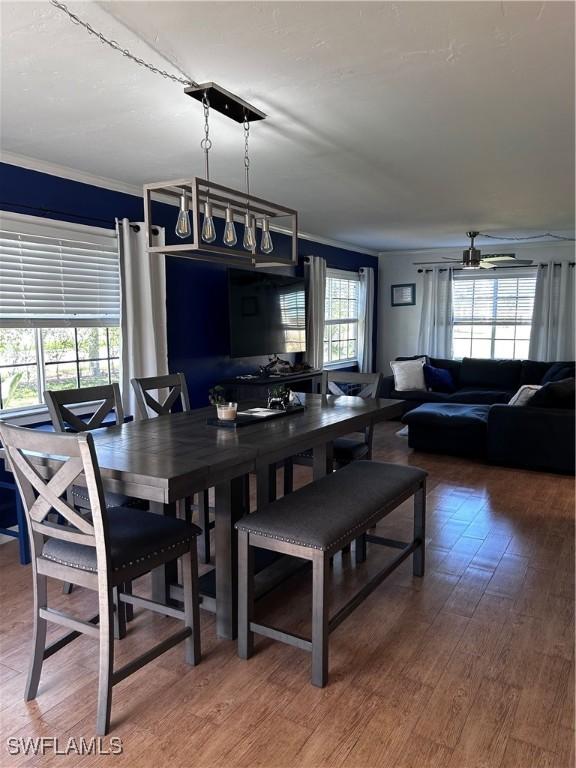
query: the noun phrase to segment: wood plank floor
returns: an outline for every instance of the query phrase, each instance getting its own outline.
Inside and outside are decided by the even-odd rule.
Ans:
[[[123,739],[122,756],[10,756],[5,749],[7,737],[58,736],[64,745],[69,737],[93,736],[96,696],[97,644],[83,637],[46,662],[37,700],[23,702],[29,648],[31,604],[30,568],[19,567],[15,542],[0,546],[1,631],[0,766],[162,766],[203,767],[256,766],[442,768],[568,768],[574,765],[574,486],[572,478],[488,466],[453,458],[411,453],[404,438],[397,437],[398,422],[377,427],[375,459],[417,465],[429,470],[428,521],[428,569],[424,580],[413,579],[407,562],[331,636],[330,683],[323,691],[309,685],[309,654],[260,638],[250,661],[236,659],[234,644],[216,639],[212,616],[202,612],[204,661],[195,669],[186,666],[179,646],[114,689],[111,735]],[[301,572],[259,604],[259,612],[272,622],[306,634],[310,604],[309,574]],[[389,555],[369,544],[367,563],[356,569],[349,555],[334,559],[332,607],[337,608]],[[172,620],[138,611],[126,639],[117,645],[117,664],[173,630]],[[94,597],[84,589],[64,597],[55,584],[49,593],[52,604],[87,616],[95,609]],[[411,535],[411,509],[406,504],[379,527],[382,533],[398,537]],[[297,483],[309,482],[309,470],[298,467]],[[146,593],[146,581],[135,588]]]

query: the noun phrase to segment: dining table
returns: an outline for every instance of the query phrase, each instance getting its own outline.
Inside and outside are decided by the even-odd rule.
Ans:
[[[217,635],[223,638],[235,639],[237,630],[237,549],[236,522],[249,512],[248,476],[255,473],[258,507],[275,499],[276,467],[296,455],[311,451],[313,481],[331,472],[333,440],[355,432],[362,432],[372,424],[398,417],[403,411],[403,401],[387,399],[366,399],[354,396],[298,393],[303,410],[235,428],[219,427],[208,423],[214,415],[214,407],[195,409],[93,430],[93,438],[104,487],[109,490],[148,501],[150,510],[157,513],[184,516],[189,498],[206,489],[215,488],[215,544],[214,569],[200,579],[202,607],[215,612]],[[156,601],[174,600],[180,596],[175,562],[172,567],[158,569],[152,573],[152,596]],[[40,461],[49,473],[51,465],[58,466],[57,457],[43,457]],[[257,404],[240,403],[240,410]]]

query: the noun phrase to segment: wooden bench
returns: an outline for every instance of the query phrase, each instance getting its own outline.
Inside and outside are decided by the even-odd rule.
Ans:
[[[323,688],[328,678],[328,635],[388,576],[412,553],[414,576],[423,576],[425,564],[425,494],[426,472],[418,468],[367,461],[357,461],[245,517],[236,524],[239,537],[239,610],[238,655],[246,660],[253,654],[254,633],[292,645],[312,653],[312,684]],[[275,551],[311,561],[313,586],[312,607],[312,639],[306,638],[254,621],[254,580],[253,555],[255,547]],[[355,540],[356,544],[356,563],[362,563],[366,557],[366,541],[400,549],[400,553],[379,572],[346,604],[330,619],[328,615],[328,589],[330,558]],[[412,496],[414,500],[414,533],[412,542],[403,542],[366,534],[379,521]]]

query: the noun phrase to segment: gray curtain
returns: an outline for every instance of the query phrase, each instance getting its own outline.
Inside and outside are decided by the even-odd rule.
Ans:
[[[424,271],[421,289],[422,293],[422,307],[418,340],[418,353],[443,358],[452,358],[452,269],[441,267],[434,267]]]
[[[575,352],[575,269],[568,261],[555,264],[540,265],[537,278],[529,351],[529,358],[534,360],[549,361],[565,361],[574,360]]]
[[[165,269],[165,256],[161,254],[148,254],[146,247],[146,229],[144,223],[139,223],[139,230],[131,228],[128,218],[119,222],[119,231],[122,297],[121,327],[122,331],[122,394],[126,413],[136,417],[137,411],[133,390],[130,384],[130,378],[164,375],[168,372]],[[158,228],[158,234],[154,240],[154,245],[164,245],[164,228]]]
[[[358,339],[358,360],[360,372],[369,373],[373,372],[373,323],[374,301],[374,270],[371,268],[361,268],[359,274]]]
[[[314,369],[322,369],[324,361],[324,345],[325,307],[326,283],[326,262],[322,257],[308,256],[304,265],[307,294],[307,307],[306,330],[307,339],[306,360]]]

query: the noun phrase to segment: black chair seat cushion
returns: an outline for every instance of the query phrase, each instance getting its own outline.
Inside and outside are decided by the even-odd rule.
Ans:
[[[368,461],[357,461],[312,483],[245,517],[235,525],[238,530],[321,550],[328,550],[356,532],[364,532],[372,520],[377,521],[379,514],[384,507],[405,495],[414,492],[427,475],[425,471],[413,467]]]
[[[197,526],[189,524],[182,520],[126,507],[118,507],[107,510],[108,527],[112,570],[116,571],[189,542],[202,531]],[[44,544],[42,554],[44,558],[87,571],[97,572],[96,548],[52,538]]]
[[[333,443],[333,452],[334,460],[339,464],[345,464],[365,458],[369,451],[369,447],[362,435],[357,438],[351,437],[346,437],[336,438]]]
[[[490,405],[460,404],[455,403],[437,404],[423,404],[418,408],[404,415],[403,420],[407,425],[453,427],[458,428],[487,423]]]
[[[122,494],[106,491],[104,495],[105,497],[105,504],[108,509],[116,507],[127,506],[138,509],[148,509],[148,501],[126,496]],[[83,509],[90,510],[90,503],[87,489],[82,486],[73,486],[72,489],[74,504]]]

